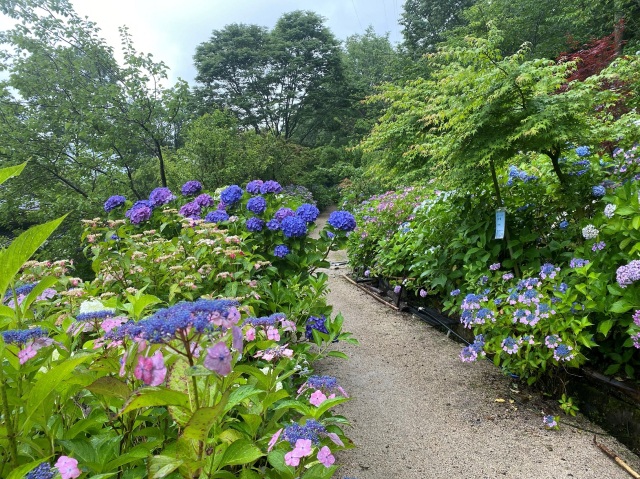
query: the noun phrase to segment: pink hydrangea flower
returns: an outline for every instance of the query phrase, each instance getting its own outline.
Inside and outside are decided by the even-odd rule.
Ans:
[[[320,406],[323,402],[327,400],[327,396],[320,390],[317,390],[313,393],[312,393],[309,400],[311,404],[317,407]]]
[[[285,455],[285,463],[290,466],[297,467],[299,464],[301,458],[311,455],[311,439],[297,439],[294,449]]]
[[[55,464],[55,466],[58,470],[62,479],[75,479],[79,477],[82,473],[78,466],[78,462],[76,459],[65,456],[61,456]]]
[[[281,428],[273,435],[268,444],[268,452],[270,452],[273,448],[277,442],[283,430],[283,428]]]
[[[19,363],[21,364],[21,365],[25,363],[30,359],[36,356],[37,352],[37,348],[33,348],[33,344],[30,344],[18,352]]]
[[[138,363],[134,371],[134,376],[138,379],[143,381],[146,385],[153,386],[158,386],[164,382],[167,372],[166,366],[164,364],[164,359],[160,351],[156,351],[156,353],[151,357],[140,356],[138,359]]]
[[[280,340],[280,336],[279,332],[277,328],[269,327],[267,330],[267,339],[271,340],[278,341]]]
[[[204,366],[208,369],[217,372],[219,375],[224,376],[228,375],[231,371],[231,352],[224,342],[219,342],[211,348],[207,348],[207,355],[204,361]]]
[[[245,338],[247,341],[251,341],[255,340],[256,336],[256,332],[255,328],[252,327],[245,331]]]
[[[320,450],[317,455],[317,459],[326,467],[330,467],[331,465],[335,463],[335,457],[331,454],[331,450],[326,446],[323,446]]]

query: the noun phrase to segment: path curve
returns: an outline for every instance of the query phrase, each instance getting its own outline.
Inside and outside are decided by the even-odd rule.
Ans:
[[[465,365],[458,358],[460,346],[432,327],[407,314],[396,312],[377,302],[341,277],[347,269],[334,267],[328,270],[330,292],[327,298],[335,313],[343,313],[345,330],[352,332],[360,342],[359,347],[340,343],[335,347],[351,356],[348,361],[332,358],[322,359],[317,372],[335,376],[353,399],[338,409],[353,423],[346,433],[358,447],[338,454],[337,462],[343,466],[336,477],[346,476],[361,479],[426,479],[527,478],[626,479],[630,476],[592,444],[593,434],[564,425],[560,431],[546,431],[542,426],[542,400],[514,390],[515,385],[487,360]],[[640,458],[583,417],[566,419],[585,429],[599,432],[598,440],[615,451],[636,470],[640,470]],[[346,259],[345,251],[331,252],[329,259],[334,262]],[[326,218],[326,214],[319,218],[320,227]],[[554,402],[548,402],[547,407],[554,407]]]

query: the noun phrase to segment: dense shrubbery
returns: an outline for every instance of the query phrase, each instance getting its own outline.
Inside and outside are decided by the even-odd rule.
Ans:
[[[336,470],[334,450],[351,447],[341,429],[348,421],[331,409],[349,398],[333,377],[313,375],[313,361],[326,355],[345,356],[326,349],[332,341],[355,341],[342,330],[342,317],[333,316],[325,300],[326,276],[318,272],[329,249],[339,247],[356,223],[348,212],[334,212],[317,240],[309,237],[319,210],[296,195],[283,194],[277,182],[253,181],[243,190],[235,184],[209,196],[198,182],[185,182],[180,195],[162,187],[153,191],[148,200],[132,203],[115,195],[104,204],[110,218],[85,221],[86,252],[92,257],[96,279],[89,284],[70,276],[70,263],[28,262],[17,276],[10,274],[0,292],[7,290],[0,312],[1,399],[3,422],[0,477],[110,477],[116,474],[124,478],[160,477],[330,478]],[[41,235],[15,240],[22,255],[11,261],[16,273],[32,249],[44,240],[51,227]]]
[[[491,355],[496,363],[532,383],[544,376],[552,377],[565,367],[576,367],[587,362],[607,373],[637,378],[640,366],[639,348],[640,318],[640,291],[635,281],[640,280],[638,253],[640,247],[639,158],[637,146],[625,152],[617,150],[612,158],[603,153],[595,155],[586,146],[568,150],[559,162],[569,182],[561,188],[546,159],[521,155],[519,163],[510,166],[498,176],[507,219],[506,240],[495,240],[495,212],[490,189],[439,191],[433,187],[415,188],[422,200],[405,196],[407,189],[374,197],[362,203],[356,211],[358,227],[347,243],[354,269],[362,274],[387,278],[392,284],[403,285],[409,294],[428,296],[431,303],[461,317],[462,323],[476,335],[476,341],[461,353],[463,361],[472,361],[485,354]]]

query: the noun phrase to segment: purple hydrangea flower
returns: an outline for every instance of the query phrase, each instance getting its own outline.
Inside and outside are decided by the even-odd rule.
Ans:
[[[625,288],[627,286],[640,279],[640,260],[632,260],[628,265],[624,265],[618,268],[616,272],[617,281],[621,288]]]
[[[279,193],[282,191],[282,187],[278,182],[271,180],[269,180],[265,182],[260,186],[260,193],[263,194],[275,193]]]
[[[401,292],[402,288],[402,286],[400,285],[396,285],[394,288],[394,292],[395,294],[399,294]]]
[[[164,187],[160,187],[154,189],[149,196],[149,200],[152,206],[155,207],[167,204],[168,203],[176,198],[170,190],[169,188]]]
[[[255,214],[263,214],[267,207],[267,204],[265,198],[261,196],[255,196],[248,200],[246,208]]]
[[[297,217],[293,216],[288,216],[282,220],[281,225],[283,233],[287,238],[304,237],[307,233],[307,227],[305,222],[301,219]]]
[[[295,216],[295,212],[292,209],[284,207],[282,208],[281,208],[275,213],[274,217],[277,221],[282,222],[283,219],[290,216]]]
[[[296,215],[301,218],[308,223],[313,223],[317,218],[319,214],[318,208],[312,204],[306,203],[298,207],[296,211]]]
[[[231,352],[224,342],[220,342],[211,348],[208,348],[206,357],[204,361],[204,366],[208,369],[217,372],[219,375],[224,376],[228,375],[231,371]]]
[[[47,331],[39,327],[35,327],[35,328],[19,330],[8,330],[0,333],[2,336],[5,343],[10,344],[24,344],[29,341],[33,341],[40,338],[47,336]]]
[[[634,322],[635,325],[640,327],[640,310],[636,310],[633,315],[632,318]]]
[[[540,278],[545,279],[547,278],[552,279],[556,276],[557,272],[560,271],[560,268],[556,268],[553,264],[549,263],[546,263],[541,266],[540,271]]]
[[[350,213],[346,211],[333,211],[330,215],[327,223],[337,229],[345,231],[353,231],[356,226],[356,222],[354,216]]]
[[[552,429],[557,428],[558,424],[554,416],[552,415],[545,415],[543,418],[543,424],[546,429]]]
[[[241,199],[243,194],[243,190],[239,186],[235,185],[231,185],[222,191],[220,197],[225,205],[232,205],[237,202]]]
[[[503,350],[509,354],[509,355],[514,354],[518,351],[520,341],[509,336],[503,340],[501,345]]]
[[[501,263],[494,263],[489,266],[489,268],[491,271],[495,271],[501,268]]]
[[[187,218],[195,219],[199,219],[201,215],[201,207],[194,201],[192,201],[183,205],[180,209],[179,213],[183,216]]]
[[[108,199],[104,204],[104,211],[108,213],[109,212],[116,208],[125,204],[126,200],[127,199],[123,196],[119,195],[115,195],[108,198]]]
[[[596,242],[592,247],[592,251],[595,252],[603,250],[606,246],[606,243],[602,241],[598,242]]]
[[[460,293],[461,292],[460,289],[456,289],[452,291],[451,291],[450,295],[453,296],[458,296]]]
[[[424,298],[425,297],[429,294],[427,292],[425,289],[420,289],[419,292],[420,297]]]
[[[252,217],[247,220],[245,224],[248,231],[255,232],[259,232],[263,229],[265,224],[264,220],[261,219],[257,217]]]
[[[582,267],[589,263],[589,261],[584,259],[578,258],[572,258],[570,262],[570,267],[573,268],[577,268]]]
[[[226,221],[229,219],[229,216],[225,210],[219,209],[214,211],[210,212],[205,216],[205,220],[206,222],[215,223]]]
[[[192,196],[198,194],[202,189],[202,184],[198,181],[192,180],[186,182],[181,189],[181,193],[185,196]]]
[[[200,195],[195,198],[194,202],[200,206],[201,207],[209,207],[214,206],[215,202],[215,201],[210,195],[205,193]]]
[[[275,246],[273,255],[280,258],[283,258],[289,254],[290,252],[289,248],[285,245],[284,244],[280,244]]]
[[[250,193],[251,194],[258,194],[260,193],[260,189],[264,182],[263,181],[258,179],[259,180],[254,180],[249,182],[246,187],[246,191]]]
[[[545,337],[545,344],[548,348],[553,349],[557,347],[562,341],[562,340],[559,336],[555,335],[549,335]]]
[[[135,203],[125,214],[132,224],[139,224],[145,221],[149,220],[152,214],[152,206],[150,202],[146,200],[140,200]]]

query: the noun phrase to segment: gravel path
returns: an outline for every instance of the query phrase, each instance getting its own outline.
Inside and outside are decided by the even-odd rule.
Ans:
[[[630,476],[592,444],[593,433],[563,425],[560,431],[546,431],[542,426],[542,407],[550,411],[558,402],[545,403],[539,397],[518,391],[513,383],[487,360],[469,365],[458,361],[460,346],[435,329],[408,314],[396,312],[377,302],[341,277],[345,268],[327,270],[331,291],[327,299],[345,318],[344,329],[353,333],[360,342],[359,347],[340,343],[335,347],[351,356],[348,361],[332,358],[322,360],[318,372],[335,376],[353,399],[340,407],[339,411],[351,421],[353,427],[346,431],[357,447],[339,454],[337,460],[342,467],[337,477],[351,477],[359,479],[494,478],[529,478],[626,479]],[[599,432],[598,440],[615,451],[636,470],[640,472],[640,458],[584,418],[566,418],[581,428]],[[330,261],[346,260],[344,251],[331,253]]]

